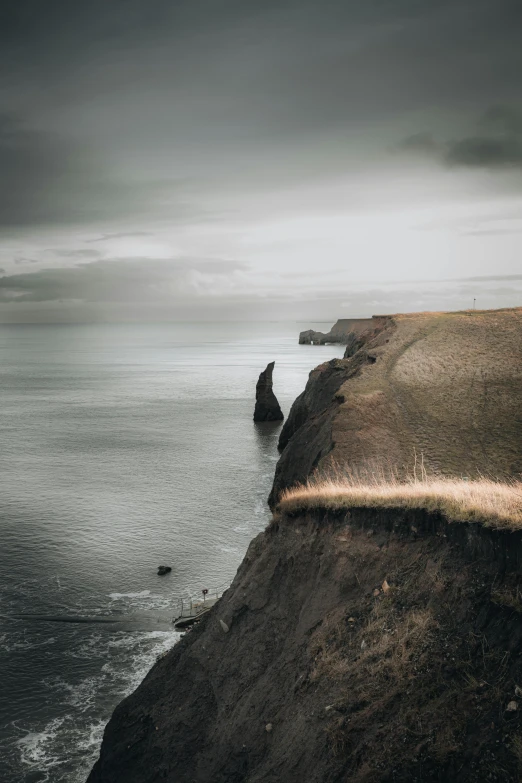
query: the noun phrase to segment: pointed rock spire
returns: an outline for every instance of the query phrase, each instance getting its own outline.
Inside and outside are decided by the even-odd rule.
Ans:
[[[260,373],[256,388],[256,401],[254,415],[254,421],[258,422],[283,420],[284,416],[282,412],[277,399],[273,391],[273,385],[272,376],[275,362],[269,363],[264,371]]]

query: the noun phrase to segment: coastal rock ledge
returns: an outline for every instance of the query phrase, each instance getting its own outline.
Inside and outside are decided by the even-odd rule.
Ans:
[[[276,421],[283,420],[284,416],[282,412],[277,399],[273,391],[273,381],[272,379],[275,362],[269,363],[264,371],[260,373],[256,388],[256,401],[254,413],[254,421],[259,422]]]

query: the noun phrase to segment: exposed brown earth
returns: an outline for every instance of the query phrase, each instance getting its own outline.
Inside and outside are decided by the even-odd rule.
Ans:
[[[355,509],[327,515],[318,510],[298,517],[280,517],[252,543],[232,587],[200,623],[154,667],[137,691],[118,706],[106,731],[100,759],[88,783],[332,783],[395,783],[406,782],[473,783],[518,781],[522,759],[522,533],[449,522],[435,512]]]

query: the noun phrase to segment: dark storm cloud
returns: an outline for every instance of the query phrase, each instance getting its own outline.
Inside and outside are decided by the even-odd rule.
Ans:
[[[2,312],[54,312],[66,301],[71,318],[76,317],[76,301],[95,311],[125,312],[148,317],[177,301],[188,315],[198,296],[206,299],[195,315],[273,315],[272,302],[286,319],[312,307],[317,286],[302,270],[330,268],[331,291],[316,294],[326,316],[329,306],[359,310],[382,309],[388,292],[393,310],[402,309],[409,290],[416,303],[424,301],[420,285],[400,294],[373,288],[380,277],[423,275],[422,264],[465,274],[474,264],[475,243],[459,236],[481,228],[474,205],[483,197],[498,221],[483,228],[500,235],[484,242],[478,271],[515,271],[517,237],[507,237],[502,216],[517,209],[519,160],[522,56],[522,4],[517,0],[101,0],[0,0],[0,261],[11,273],[0,281]],[[373,281],[364,292],[339,298],[338,286],[359,278],[366,265]],[[249,260],[248,270],[235,262],[206,260],[207,255]],[[437,223],[433,236],[422,236],[415,225]],[[387,154],[399,138],[404,139],[392,158]],[[465,216],[452,226],[457,205]]]
[[[0,67],[5,76],[0,86],[0,98],[7,114],[0,126],[0,166],[5,194],[0,201],[0,226],[88,223],[139,214],[190,222],[197,211],[184,197],[191,180],[213,174],[221,186],[234,178],[254,189],[263,173],[275,188],[311,175],[342,171],[347,154],[364,161],[375,157],[364,128],[371,127],[380,138],[372,142],[384,150],[391,142],[384,124],[410,112],[423,113],[439,106],[446,114],[459,110],[463,100],[478,110],[498,99],[510,103],[520,94],[522,5],[516,0],[446,0],[421,3],[411,0],[356,2],[352,0],[259,0],[255,2],[200,0],[94,0],[88,4],[77,0],[4,0],[0,9]],[[462,139],[448,157],[454,163],[476,166],[478,161],[518,161],[518,145],[482,144]],[[427,136],[409,142],[429,148]]]
[[[460,140],[451,145],[446,156],[447,162],[451,165],[457,165],[473,167],[494,168],[499,168],[522,165],[522,137],[511,136],[507,137],[484,137],[476,136]]]
[[[513,107],[496,105],[490,108],[479,121],[479,126],[482,131],[481,135],[472,136],[451,143],[446,154],[446,159],[450,164],[477,167],[495,168],[499,167],[522,166],[522,113]]]
[[[0,301],[21,303],[31,301],[36,302],[77,300],[87,302],[107,303],[116,302],[134,302],[139,304],[173,299],[181,295],[187,297],[196,296],[203,291],[211,295],[214,281],[247,270],[246,265],[231,260],[215,259],[180,258],[169,260],[139,259],[115,259],[79,264],[71,268],[50,268],[24,274],[5,276],[0,279]]]
[[[191,218],[199,212],[180,200],[178,184],[174,180],[148,179],[143,178],[128,182],[119,174],[103,166],[99,156],[92,150],[58,134],[38,130],[12,116],[4,114],[0,118],[0,174],[2,185],[0,192],[0,228],[39,225],[82,224],[140,214],[167,217],[174,223]]]
[[[490,108],[481,116],[476,124],[477,133],[453,141],[437,141],[431,132],[419,132],[405,138],[393,147],[393,151],[403,153],[438,157],[440,161],[450,165],[476,168],[503,169],[522,166],[522,111],[512,106],[496,105]]]
[[[48,134],[31,130],[12,116],[4,114],[0,116],[0,174],[2,181],[2,187],[0,191],[0,224],[7,225],[14,223],[31,223],[48,220],[53,211],[47,200],[48,190],[69,177],[66,147],[61,145]],[[63,210],[61,205],[56,218],[60,218]]]

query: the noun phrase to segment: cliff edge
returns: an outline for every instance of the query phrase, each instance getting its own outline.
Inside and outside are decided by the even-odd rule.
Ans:
[[[410,472],[416,455],[421,458],[428,473],[470,477],[485,475],[507,478],[522,473],[522,308],[504,310],[409,314],[375,318],[372,330],[366,330],[344,359],[324,363],[311,372],[305,390],[295,401],[280,435],[279,446],[282,453],[276,469],[270,504],[274,506],[283,489],[306,480],[312,471],[326,472],[341,468],[355,473],[369,469],[387,471],[392,468],[399,477]]]
[[[137,691],[119,705],[105,731],[101,754],[88,783],[303,783],[397,783],[408,781],[471,783],[518,781],[522,754],[522,608],[518,591],[522,582],[522,508],[519,523],[450,522],[443,510],[415,508],[330,508],[284,505],[271,525],[253,541],[230,589],[201,622],[155,665]]]

